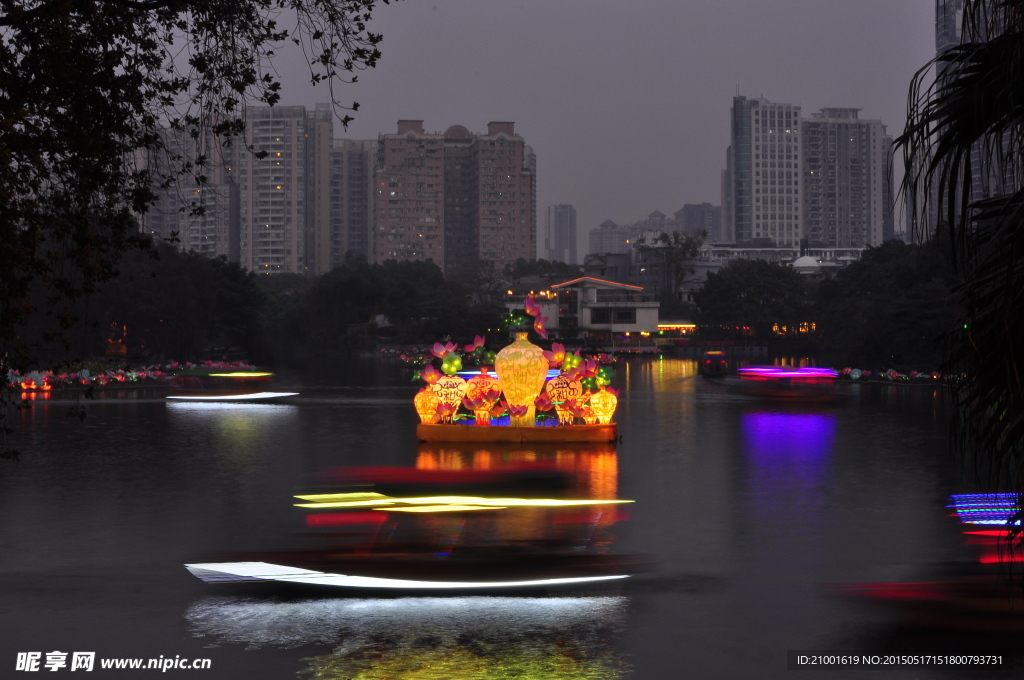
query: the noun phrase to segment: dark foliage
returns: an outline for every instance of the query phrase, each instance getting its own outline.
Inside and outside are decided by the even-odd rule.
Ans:
[[[71,306],[70,312],[82,320],[71,334],[59,333],[59,322],[45,310],[33,316],[21,337],[36,361],[21,368],[48,367],[106,355],[109,339],[122,340],[125,346],[124,362],[142,363],[195,360],[232,348],[260,357],[266,351],[260,314],[265,296],[255,283],[257,276],[222,258],[208,258],[195,253],[183,253],[166,244],[156,244],[152,253],[128,253],[121,260],[119,274],[95,293]]]
[[[471,340],[474,334],[497,326],[502,309],[470,304],[468,292],[462,285],[445,279],[440,269],[432,262],[402,262],[390,261],[377,265],[352,261],[316,279],[307,290],[290,292],[276,298],[269,310],[268,331],[271,335],[276,357],[285,364],[296,366],[310,366],[322,361],[337,360],[349,349],[370,347],[379,339],[393,342],[416,343],[434,342],[446,336]]]
[[[709,273],[704,287],[694,294],[694,301],[698,308],[698,323],[705,326],[750,326],[757,339],[764,341],[773,337],[773,326],[777,324],[790,326],[809,321],[812,313],[811,305],[803,278],[791,268],[769,263],[763,260],[736,260],[718,272]]]
[[[964,454],[989,476],[988,482],[993,489],[1024,491],[1024,386],[1021,369],[1021,339],[1024,335],[1024,182],[1024,3],[1020,0],[964,0],[961,42],[918,71],[910,90],[907,127],[896,143],[903,150],[907,172],[903,189],[922,233],[948,244],[958,279],[961,317],[946,339],[945,373],[957,377],[950,383],[958,416],[954,420],[954,440]],[[980,198],[971,191],[976,182],[990,186],[986,196]],[[930,85],[933,66],[941,75]]]
[[[901,370],[936,370],[941,362],[942,336],[950,331],[956,316],[955,300],[950,293],[953,282],[953,273],[945,256],[932,244],[926,246],[908,245],[899,241],[890,241],[880,246],[868,249],[859,260],[840,272],[835,279],[821,282],[816,290],[818,339],[821,349],[838,365]]]

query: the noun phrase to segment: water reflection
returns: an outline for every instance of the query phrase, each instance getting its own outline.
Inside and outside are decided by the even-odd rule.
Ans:
[[[201,434],[212,438],[216,445],[215,450],[227,457],[246,461],[262,448],[258,445],[272,433],[279,432],[299,416],[299,409],[296,405],[214,402],[167,402],[167,409],[171,423],[177,431]]]
[[[764,534],[773,536],[773,540],[802,545],[809,544],[827,532],[826,504],[828,495],[827,482],[836,429],[836,418],[834,413],[760,411],[741,414],[742,446],[747,462],[748,495],[752,517],[758,517]],[[776,551],[776,555],[784,558],[786,551]]]
[[[428,680],[482,680],[517,677],[522,678],[612,680],[626,677],[630,668],[624,655],[615,648],[626,617],[627,601],[623,596],[523,598],[477,597],[374,599],[328,599],[293,601],[257,601],[235,598],[205,598],[194,603],[185,614],[193,636],[213,638],[216,643],[244,644],[249,648],[331,645],[331,653],[306,658],[303,672],[320,679],[421,678]]]
[[[618,461],[614,445],[603,444],[555,445],[537,445],[526,447],[519,445],[490,445],[486,447],[470,444],[420,444],[415,467],[422,470],[510,470],[530,465],[545,465],[566,474],[569,484],[566,493],[568,497],[600,499],[617,499]],[[551,535],[553,528],[573,523],[586,525],[581,541],[593,551],[608,552],[615,540],[613,528],[617,521],[628,518],[629,509],[621,507],[596,506],[572,511],[562,511],[553,516],[550,512],[539,510],[521,513],[514,518],[505,518],[484,529],[494,535],[503,535],[510,540],[527,536]]]

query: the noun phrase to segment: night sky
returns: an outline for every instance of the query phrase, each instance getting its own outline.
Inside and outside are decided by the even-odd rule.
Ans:
[[[606,219],[629,224],[658,209],[670,216],[685,203],[720,203],[720,177],[725,161],[732,97],[738,94],[800,105],[804,116],[825,107],[860,107],[862,119],[880,119],[894,136],[903,129],[909,80],[934,54],[934,0],[615,0],[432,0],[408,0],[377,8],[370,29],[384,35],[378,67],[359,76],[360,83],[336,88],[339,100],[360,102],[355,122],[334,135],[359,139],[395,132],[398,119],[423,119],[427,132],[440,132],[457,123],[480,134],[491,120],[511,120],[538,157],[538,225],[543,226],[543,206],[569,202],[577,208],[581,247],[585,253],[587,231]],[[311,88],[294,51],[275,63],[285,82],[282,104],[312,104],[329,99],[325,87]]]

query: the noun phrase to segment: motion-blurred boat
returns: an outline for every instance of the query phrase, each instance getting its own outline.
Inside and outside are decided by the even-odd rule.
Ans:
[[[727,361],[725,352],[720,350],[712,350],[704,353],[700,365],[701,374],[705,377],[724,377],[727,373]]]
[[[800,402],[834,403],[845,399],[848,395],[840,389],[836,382],[838,373],[832,369],[814,367],[766,366],[736,369],[740,378],[732,383],[738,391],[744,394],[770,400]]]
[[[271,379],[274,373],[261,371],[225,371],[196,369],[176,376],[171,380],[171,394],[166,397],[170,402],[254,402],[261,403],[278,402],[297,395],[297,392],[285,392],[256,389]]]
[[[580,498],[570,474],[546,465],[532,464],[494,470],[444,470],[397,468],[337,468],[319,475],[317,493],[297,495],[297,506],[305,511],[305,531],[293,538],[314,542],[314,548],[257,551],[213,556],[208,560],[184,565],[193,575],[208,583],[319,585],[347,589],[393,591],[483,591],[563,588],[619,581],[642,569],[644,561],[636,556],[608,554],[606,546],[595,546],[591,540],[599,521],[608,525],[626,517],[620,508],[631,501],[608,498]]]

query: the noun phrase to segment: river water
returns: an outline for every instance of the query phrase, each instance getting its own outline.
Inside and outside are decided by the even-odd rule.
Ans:
[[[103,670],[100,658],[210,659],[210,670],[169,669],[169,676],[218,678],[576,678],[599,679],[844,677],[886,677],[889,671],[788,671],[787,650],[903,651],[935,645],[980,652],[992,638],[922,632],[906,624],[903,614],[833,596],[829,584],[922,579],[937,562],[964,557],[962,531],[945,507],[950,494],[968,489],[947,447],[949,409],[937,388],[860,385],[840,404],[781,406],[736,392],[724,381],[698,377],[695,362],[682,359],[629,359],[618,364],[620,442],[616,447],[506,448],[417,446],[409,370],[388,361],[367,362],[346,373],[290,381],[300,396],[285,405],[171,405],[155,392],[111,392],[85,404],[86,418],[68,417],[77,400],[56,395],[19,414],[12,444],[23,453],[20,462],[0,461],[0,677],[33,677],[15,670],[20,652],[95,652],[96,666],[87,677],[150,677],[160,670]],[[634,501],[627,520],[607,529],[604,539],[618,552],[648,556],[650,569],[614,588],[548,596],[386,598],[239,595],[193,578],[182,566],[206,553],[266,547],[294,528],[293,497],[317,471],[337,466],[488,467],[501,460],[552,460],[585,472],[598,491]],[[1012,671],[944,669],[893,671],[898,678],[1013,677]]]

